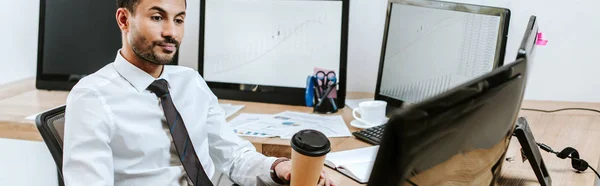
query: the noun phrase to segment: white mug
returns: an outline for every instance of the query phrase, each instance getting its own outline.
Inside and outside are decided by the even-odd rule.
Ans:
[[[352,113],[354,118],[359,121],[366,125],[371,126],[375,126],[383,124],[386,120],[386,109],[387,103],[384,101],[377,100],[373,101],[366,101],[359,103],[359,108],[355,108]],[[359,113],[361,117],[356,116],[357,111]]]

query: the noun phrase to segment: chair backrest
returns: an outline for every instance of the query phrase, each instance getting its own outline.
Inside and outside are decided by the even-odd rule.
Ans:
[[[62,168],[63,146],[64,134],[65,112],[66,106],[62,106],[43,113],[37,116],[35,121],[38,129],[43,139],[52,155],[57,166],[58,167],[59,179],[62,179]],[[238,186],[240,185],[234,184],[231,186]]]
[[[65,111],[66,106],[62,106],[57,108],[50,110],[41,114],[36,117],[36,124],[39,131],[50,152],[54,159],[59,171],[59,174],[62,175],[62,161],[63,149],[62,151],[64,135]]]

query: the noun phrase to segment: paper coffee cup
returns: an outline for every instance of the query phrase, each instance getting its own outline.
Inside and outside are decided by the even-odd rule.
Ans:
[[[320,132],[315,130],[301,130],[292,137],[291,143],[292,151],[291,159],[292,163],[291,182],[291,186],[315,186],[319,179],[321,171],[322,171],[326,154],[330,152],[331,148],[330,142],[326,136]]]

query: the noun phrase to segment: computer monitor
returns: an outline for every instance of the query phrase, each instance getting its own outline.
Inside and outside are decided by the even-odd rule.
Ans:
[[[40,0],[37,67],[36,86],[39,89],[58,90],[69,90],[82,78],[98,70],[108,64],[114,61],[117,52],[121,47],[121,32],[115,20],[115,15],[117,8],[115,1],[105,0]],[[177,64],[176,60],[173,64]]]
[[[493,69],[503,65],[510,15],[509,9],[439,1],[425,0],[389,0],[388,8],[375,99],[387,101],[390,109],[401,107],[406,103],[417,103],[468,81],[489,72]]]
[[[315,74],[314,69],[320,68],[336,72],[338,85],[337,98],[339,107],[343,107],[345,98],[349,5],[349,0],[263,0],[249,1],[227,0],[201,0],[201,6],[200,45],[198,70],[212,90],[219,98],[250,101],[298,105],[305,105],[305,89],[307,82],[307,76]]]
[[[521,103],[525,83],[526,59],[520,59],[515,62],[497,69],[484,76],[427,100],[394,112],[386,127],[369,182],[368,186],[396,186],[411,183],[418,185],[441,185],[456,182],[461,182],[469,185],[490,185],[499,174],[504,154],[507,149]]]
[[[396,109],[386,127],[384,134],[369,181],[368,186],[393,186],[410,184],[417,185],[440,185],[454,183],[462,183],[469,185],[492,185],[500,173],[505,153],[512,135],[525,90],[527,75],[527,64],[531,62],[537,39],[537,28],[536,17],[532,16],[529,23],[515,62],[508,64],[493,71],[441,94],[405,108]]]
[[[531,62],[535,55],[535,47],[538,40],[538,30],[537,17],[532,15],[530,18],[526,29],[517,54],[517,59],[520,58],[526,58],[530,60]]]
[[[40,0],[38,47],[38,54],[36,87],[39,89],[62,90],[69,90],[84,76],[92,73],[114,60],[117,51],[121,45],[121,34],[115,19],[116,5],[115,1],[81,0]]]

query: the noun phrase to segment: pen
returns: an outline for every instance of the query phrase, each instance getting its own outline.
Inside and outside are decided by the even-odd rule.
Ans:
[[[337,104],[335,102],[334,98],[329,98],[329,100],[331,103],[333,107],[333,110],[337,110],[338,108],[337,109]]]
[[[315,76],[313,76],[312,80],[313,78],[314,87],[315,85],[316,95],[317,99],[320,98],[322,93],[321,92],[320,87],[318,83],[317,77]]]

